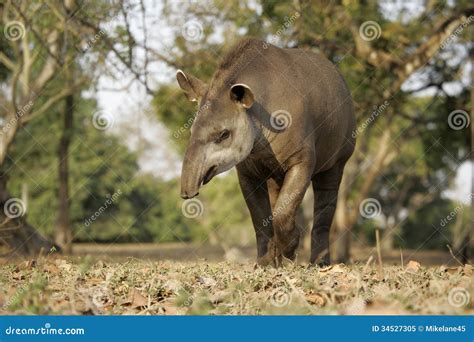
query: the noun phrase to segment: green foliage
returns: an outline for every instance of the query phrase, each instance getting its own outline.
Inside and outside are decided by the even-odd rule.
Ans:
[[[182,20],[197,19],[203,25],[203,38],[199,43],[187,41],[178,33],[170,45],[174,48],[163,53],[173,67],[181,68],[208,83],[220,59],[228,48],[244,36],[258,37],[280,46],[291,47],[297,46],[322,53],[338,66],[351,89],[359,128],[383,102],[385,92],[398,78],[393,63],[423,43],[432,32],[434,25],[452,11],[450,2],[439,2],[421,18],[401,12],[397,19],[384,12],[380,2],[362,2],[346,0],[336,3],[280,1],[247,1],[233,2],[216,0],[203,3],[164,3],[162,17],[172,31],[181,32]],[[70,172],[71,220],[76,241],[113,241],[130,242],[205,241],[216,238],[226,242],[250,243],[254,241],[250,218],[239,188],[235,173],[216,178],[201,191],[204,212],[193,220],[182,215],[178,180],[164,181],[139,172],[136,155],[123,145],[122,138],[94,128],[91,122],[97,104],[77,94],[76,98],[75,125],[69,160]],[[390,130],[394,139],[393,160],[383,167],[368,195],[380,200],[383,214],[400,220],[400,244],[406,247],[418,247],[430,234],[436,234],[424,247],[442,249],[451,235],[436,233],[433,228],[439,221],[439,212],[448,214],[456,205],[440,196],[452,183],[456,169],[469,153],[469,129],[454,131],[447,123],[447,117],[453,109],[470,110],[468,86],[455,96],[449,96],[441,87],[436,88],[436,96],[419,96],[408,91],[398,91],[390,100],[387,108],[374,118],[360,134],[354,169],[361,168],[351,185],[349,199],[356,199],[365,180],[364,169],[374,157],[384,132]],[[57,148],[62,128],[62,104],[26,125],[17,136],[6,165],[11,193],[19,196],[24,183],[29,187],[28,220],[43,233],[52,235],[57,216],[58,170]],[[188,101],[173,79],[155,91],[152,104],[158,119],[169,129],[172,144],[181,155],[184,151],[197,107]],[[389,54],[394,60],[377,67],[358,55],[352,31],[368,20],[377,22],[381,28],[380,38],[370,42],[369,46]],[[440,56],[457,52],[451,46],[428,62],[418,80],[424,80],[425,75],[433,84],[460,81],[464,62],[450,64]],[[113,17],[124,11],[132,13],[138,5],[129,3],[122,9],[108,2],[92,2],[78,12],[78,16],[101,27],[114,22]],[[122,21],[118,20],[105,34],[115,45],[125,63],[135,63],[133,53],[126,53],[126,47],[133,44]],[[91,46],[88,56],[102,65],[111,49],[105,36]],[[35,103],[36,107],[61,88],[66,79],[59,75]],[[356,228],[371,241],[377,221],[359,220]],[[52,16],[42,8],[35,19],[45,26],[52,25]],[[457,39],[465,49],[469,41],[465,30]],[[87,221],[112,198],[112,203],[92,221]],[[12,59],[8,46],[0,40],[0,51]],[[10,74],[0,63],[0,81],[4,81]],[[456,8],[463,9],[470,5],[468,1],[455,1]],[[82,37],[86,42],[95,35],[95,27]],[[73,44],[81,51],[81,45],[75,37]],[[425,196],[434,194],[434,199],[424,202]],[[93,74],[89,68],[83,72]]]
[[[454,224],[454,220],[447,221],[446,217],[460,210],[455,204],[448,200],[438,199],[421,208],[416,212],[412,212],[403,226],[403,235],[404,239],[401,243],[402,247],[406,248],[441,249],[445,249],[447,244],[452,244],[451,239],[451,232],[450,227]]]
[[[92,125],[92,114],[96,105],[90,101],[78,99],[75,108],[75,127],[69,155],[70,217],[76,241],[189,241],[191,223],[185,221],[178,206],[179,194],[176,181],[166,182],[139,173],[136,156],[123,145],[118,137],[97,129]],[[19,195],[25,183],[29,189],[28,208],[27,214],[29,222],[43,233],[52,236],[58,213],[58,156],[57,151],[61,130],[60,107],[33,121],[19,133],[17,140],[9,156],[10,192]],[[90,219],[96,212],[100,212],[97,218]],[[170,192],[175,195],[169,197]]]

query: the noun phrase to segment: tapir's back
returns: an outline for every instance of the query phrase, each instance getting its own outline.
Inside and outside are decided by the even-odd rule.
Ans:
[[[317,168],[329,168],[339,160],[346,159],[352,154],[355,143],[352,133],[355,129],[355,119],[351,95],[345,82],[335,65],[322,55],[314,52],[302,49],[283,49],[270,45],[265,48],[258,46],[260,56],[249,60],[246,69],[244,82],[249,82],[268,113],[272,113],[281,109],[289,111],[292,123],[285,132],[280,132],[274,142],[274,149],[291,153],[291,144],[293,144],[293,150],[298,149],[301,145],[309,143],[314,144],[317,157]]]
[[[254,111],[264,111],[263,116],[282,110],[291,114],[291,126],[284,130],[278,132],[272,142],[272,148],[278,158],[279,151],[282,155],[290,154],[305,144],[314,145],[318,154],[317,163],[329,167],[336,161],[351,156],[354,146],[352,132],[355,128],[355,121],[351,96],[345,82],[336,67],[322,55],[303,49],[283,49],[256,39],[245,39],[235,46],[224,58],[211,83],[210,93],[235,82],[249,85],[253,92],[259,105]]]

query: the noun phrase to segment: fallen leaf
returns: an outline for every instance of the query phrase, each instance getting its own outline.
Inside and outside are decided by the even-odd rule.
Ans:
[[[12,278],[15,280],[24,280],[25,278],[24,274],[20,272],[15,272],[14,274],[13,272]]]
[[[335,265],[331,265],[320,269],[319,272],[324,273],[328,272],[333,273],[342,273],[346,272],[345,265],[343,264],[337,264]]]
[[[47,264],[43,266],[43,270],[48,273],[53,274],[59,274],[60,272],[60,270],[56,265],[52,264]]]
[[[172,315],[174,315],[178,314],[178,310],[176,306],[172,303],[164,302],[163,304],[162,302],[160,307],[163,311],[163,314]]]
[[[407,265],[406,267],[406,271],[415,273],[419,271],[421,267],[421,264],[418,262],[411,260],[410,260]]]
[[[468,276],[472,276],[474,271],[474,269],[473,265],[466,264],[463,269],[462,273],[463,273]]]
[[[35,261],[37,260],[31,259],[33,260],[29,260],[22,263],[21,268],[23,270],[30,270],[36,267],[37,262]]]
[[[457,267],[449,267],[446,272],[451,275],[458,274],[459,272],[459,268]]]
[[[324,306],[325,302],[326,302],[324,298],[321,294],[315,293],[311,293],[313,294],[307,294],[306,297],[307,303],[308,301],[311,305],[312,304],[319,306]]]
[[[138,290],[134,289],[133,288],[131,297],[130,306],[133,308],[142,308],[148,305],[148,301],[147,298],[142,295]]]
[[[87,284],[91,285],[95,285],[104,284],[104,279],[95,277],[91,277],[87,279]]]
[[[329,265],[331,266],[322,267],[324,268],[319,269],[319,272],[323,273],[326,272],[330,271],[333,267],[333,265]]]

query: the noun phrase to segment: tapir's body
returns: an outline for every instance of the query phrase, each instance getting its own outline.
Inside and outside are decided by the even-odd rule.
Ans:
[[[201,184],[206,183],[216,174],[236,165],[242,191],[251,214],[257,238],[259,264],[278,264],[281,256],[293,259],[300,235],[295,226],[295,213],[311,181],[315,192],[315,215],[312,236],[311,263],[329,263],[329,231],[336,206],[337,194],[344,166],[354,150],[355,141],[351,133],[355,130],[355,121],[350,93],[342,77],[334,65],[321,55],[301,49],[282,49],[255,39],[246,39],[239,43],[224,59],[208,87],[192,76],[178,75],[178,80],[190,97],[199,98],[202,109],[193,125],[191,139],[183,164],[182,183],[182,197],[187,198],[195,196]],[[190,175],[193,170],[200,175]],[[191,86],[186,88],[185,80]]]

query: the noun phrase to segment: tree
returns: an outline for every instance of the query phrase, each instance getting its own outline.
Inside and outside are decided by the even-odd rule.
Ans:
[[[5,208],[8,203],[16,202],[23,212],[26,208],[22,208],[22,203],[10,195],[7,189],[7,169],[6,164],[15,161],[10,160],[8,154],[18,132],[21,128],[34,118],[41,116],[66,97],[78,90],[88,79],[87,75],[76,78],[58,91],[53,84],[58,81],[58,77],[67,66],[65,52],[63,48],[64,40],[67,30],[66,25],[55,25],[54,20],[39,2],[29,4],[15,1],[8,1],[0,6],[2,30],[5,34],[7,43],[0,52],[0,62],[8,74],[4,79],[11,93],[5,96],[5,105],[2,109],[3,125],[0,137],[0,171],[2,175],[0,204]],[[36,253],[42,249],[50,250],[51,244],[35,232],[21,216],[12,215],[5,211],[6,215],[2,220],[4,224],[1,229],[10,229],[9,239],[5,240],[20,253]],[[63,23],[67,21],[67,17],[64,13],[61,18]]]
[[[18,199],[10,195],[7,184],[9,165],[16,162],[10,156],[11,149],[17,135],[30,121],[42,116],[63,101],[67,101],[66,127],[71,123],[72,109],[71,101],[74,94],[95,83],[109,51],[101,50],[97,53],[85,54],[103,34],[101,27],[83,25],[86,19],[106,23],[121,11],[126,17],[126,11],[122,1],[118,4],[111,4],[98,1],[79,5],[75,1],[51,2],[34,1],[28,3],[15,0],[10,0],[0,4],[1,28],[6,38],[0,46],[0,66],[2,86],[9,91],[4,94],[2,99],[5,106],[0,109],[3,122],[0,138],[0,203],[5,209],[7,203],[15,202],[22,212],[26,209]],[[0,219],[3,223],[0,230],[8,232],[8,238],[3,241],[19,253],[36,253],[42,249],[47,251],[52,244],[34,231],[33,227],[25,223],[26,216],[7,215],[4,217],[2,212]],[[61,189],[60,194],[62,206],[58,218],[58,241],[69,249],[70,233],[68,227],[67,163],[66,158],[70,129],[65,127],[61,148]],[[113,45],[113,50],[128,70],[134,71],[131,63],[118,52],[117,47]],[[120,35],[127,43],[131,41],[130,33]],[[123,44],[123,46],[130,49],[128,56],[132,55],[133,44]],[[83,42],[87,37],[92,37],[89,41]]]

